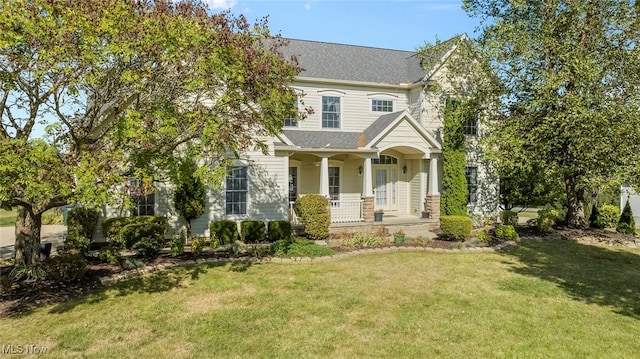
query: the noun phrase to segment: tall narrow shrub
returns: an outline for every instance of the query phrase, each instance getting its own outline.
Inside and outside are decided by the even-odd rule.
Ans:
[[[185,160],[180,166],[179,173],[175,182],[176,188],[174,194],[174,206],[179,215],[185,219],[186,223],[186,235],[189,242],[192,238],[191,221],[204,213],[206,202],[206,196],[204,184],[195,174],[197,167],[195,163],[191,160]]]
[[[468,191],[465,173],[466,159],[465,138],[463,124],[463,109],[459,102],[451,99],[447,99],[444,114],[443,145],[443,173],[441,199],[441,215],[461,215],[463,216],[467,214],[467,195]]]
[[[631,235],[635,234],[635,222],[630,204],[628,200],[627,201],[624,208],[617,225],[616,230],[621,233],[627,234],[631,234]]]

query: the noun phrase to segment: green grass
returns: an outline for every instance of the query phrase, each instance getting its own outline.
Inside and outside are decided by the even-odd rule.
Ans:
[[[3,209],[0,209],[0,226],[14,226],[16,221],[17,213],[15,210],[11,211],[7,211]]]
[[[3,343],[18,345],[27,343],[48,348],[47,358],[145,358],[166,357],[189,358],[567,358],[636,358],[640,350],[637,325],[640,318],[640,251],[622,250],[578,244],[570,241],[525,242],[502,253],[440,253],[414,251],[359,255],[336,261],[299,264],[268,264],[244,263],[177,268],[134,280],[75,299],[0,320]]]

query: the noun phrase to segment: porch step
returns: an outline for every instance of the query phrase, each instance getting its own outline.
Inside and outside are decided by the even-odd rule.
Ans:
[[[394,224],[384,225],[390,235],[397,231],[401,230],[405,232],[405,237],[410,238],[415,238],[420,237],[432,239],[436,238],[436,234],[430,230],[431,226],[429,223],[414,223],[409,224]]]

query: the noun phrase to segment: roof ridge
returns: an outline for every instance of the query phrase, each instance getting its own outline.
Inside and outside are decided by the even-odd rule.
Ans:
[[[365,45],[348,44],[335,42],[316,40],[301,39],[291,38],[284,38],[283,36],[283,40],[307,42],[317,43],[331,45],[345,46],[363,48],[367,48],[377,50],[382,50],[389,51],[406,53],[412,56],[417,54],[417,51],[405,50],[395,49],[380,47]]]

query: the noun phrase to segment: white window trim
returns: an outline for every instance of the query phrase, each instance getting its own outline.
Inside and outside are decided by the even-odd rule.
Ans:
[[[343,117],[345,101],[344,101],[346,93],[341,91],[335,90],[318,90],[319,98],[319,126],[320,130],[325,131],[338,131],[343,129],[344,125],[344,119]],[[340,98],[339,126],[334,128],[324,127],[322,123],[323,105],[323,97],[336,97]]]
[[[242,167],[246,168],[247,172],[246,181],[247,179],[246,202],[246,209],[245,214],[231,214],[227,213],[226,204],[227,206],[226,195],[227,191],[226,180],[227,176],[225,176],[223,192],[224,199],[223,206],[222,210],[226,219],[235,220],[240,220],[245,219],[249,217],[250,209],[251,209],[250,180],[249,165],[238,163],[240,164],[233,164],[231,169],[235,168]]]
[[[367,96],[369,101],[368,106],[369,106],[368,110],[369,114],[374,114],[376,115],[392,113],[397,111],[398,96],[393,94],[385,93],[368,93]],[[391,112],[377,111],[373,111],[372,106],[373,108],[373,100],[377,100],[390,101],[392,102],[392,107],[393,107]]]

